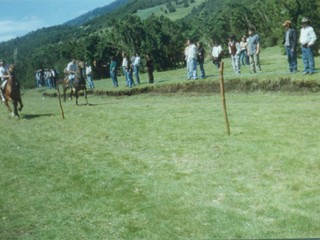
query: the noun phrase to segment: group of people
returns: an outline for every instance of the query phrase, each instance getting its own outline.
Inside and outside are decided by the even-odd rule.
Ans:
[[[260,37],[253,28],[250,28],[248,32],[248,38],[244,35],[239,42],[235,36],[230,36],[228,40],[228,51],[231,57],[232,68],[236,74],[241,74],[241,66],[246,65],[251,65],[251,73],[261,72],[260,55],[261,46],[260,45]],[[313,28],[310,25],[310,20],[304,17],[301,22],[302,26],[299,41],[301,45],[302,53],[302,58],[304,67],[303,74],[313,74],[315,71],[315,67],[313,51],[313,46],[317,38]],[[205,78],[205,72],[203,67],[204,59],[204,50],[201,42],[194,44],[191,39],[188,39],[186,48],[185,49],[185,58],[187,65],[187,75],[189,80],[194,80],[198,79],[197,68],[199,64],[200,72],[200,78]],[[285,47],[289,65],[289,73],[297,73],[297,53],[296,53],[298,42],[296,30],[292,28],[291,21],[287,20],[282,24],[285,28],[285,35],[283,43]],[[221,60],[224,54],[222,46],[215,40],[211,55],[213,64],[218,68],[220,67]]]
[[[248,33],[250,37],[243,36],[240,42],[237,41],[235,36],[229,37],[228,47],[228,51],[231,57],[231,61],[233,69],[236,74],[240,74],[240,65],[247,65],[251,64],[251,73],[261,72],[261,68],[259,56],[260,50],[260,39],[259,34],[255,33],[254,29],[249,29]],[[198,79],[197,67],[199,64],[200,74],[200,78],[206,78],[204,67],[205,53],[203,46],[201,42],[194,44],[192,40],[188,39],[184,54],[185,54],[185,60],[187,64],[187,72],[188,80],[194,80]],[[218,68],[220,68],[221,61],[224,54],[223,48],[218,42],[214,40],[214,45],[212,49],[211,55],[213,64]]]
[[[57,75],[57,71],[53,68],[49,69],[50,68],[47,68],[43,70],[42,69],[38,69],[35,74],[36,82],[37,87],[39,88],[45,85],[49,88],[56,88]]]
[[[126,82],[126,86],[131,88],[137,84],[138,86],[140,83],[140,78],[139,74],[141,63],[141,58],[139,54],[137,53],[129,59],[128,55],[124,52],[122,54],[122,62],[121,66],[123,74],[125,77]],[[146,64],[148,75],[149,83],[154,83],[154,79],[153,72],[154,70],[153,61],[150,55],[148,53],[146,56]],[[114,58],[111,60],[110,69],[110,75],[112,79],[114,87],[118,87],[117,74],[116,75],[117,68],[117,64]],[[134,80],[135,77],[135,82]]]
[[[313,47],[317,39],[317,37],[309,19],[304,17],[301,22],[302,27],[300,33],[299,41],[301,45],[302,54],[302,58],[304,67],[303,74],[315,74],[315,64],[313,51]],[[296,30],[292,26],[291,20],[287,20],[282,24],[285,29],[285,34],[283,43],[285,47],[288,61],[289,65],[289,71],[292,73],[296,73],[298,64],[297,63],[297,49],[298,41],[297,34]]]

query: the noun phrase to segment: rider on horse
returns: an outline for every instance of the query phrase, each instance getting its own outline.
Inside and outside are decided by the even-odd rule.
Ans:
[[[8,67],[5,63],[5,61],[1,60],[0,61],[0,76],[1,84],[0,89],[1,89],[0,93],[2,101],[3,102],[5,102],[4,92],[5,86],[7,82],[8,77],[9,79],[8,71]]]
[[[69,63],[68,64],[66,70],[69,75],[69,86],[73,86],[73,83],[75,79],[75,75],[78,70],[78,66],[75,59],[74,59]]]

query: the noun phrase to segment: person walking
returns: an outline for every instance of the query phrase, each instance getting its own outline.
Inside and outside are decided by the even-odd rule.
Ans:
[[[282,24],[285,29],[285,33],[283,42],[285,49],[289,65],[289,69],[290,73],[296,73],[297,71],[297,57],[296,52],[297,40],[297,36],[296,31],[295,29],[291,27],[291,21],[289,20],[287,20]]]
[[[302,56],[304,67],[304,74],[313,74],[315,70],[315,65],[313,51],[313,46],[317,39],[317,37],[314,30],[310,25],[310,21],[308,18],[304,17],[301,22],[302,26],[300,34],[300,40],[299,38],[302,48]]]
[[[249,36],[247,40],[247,50],[250,60],[251,67],[251,71],[252,73],[256,73],[257,71],[261,72],[260,57],[260,37],[255,31],[253,28],[250,28],[248,32]]]

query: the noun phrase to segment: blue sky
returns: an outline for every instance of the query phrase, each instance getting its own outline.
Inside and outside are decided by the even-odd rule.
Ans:
[[[101,7],[109,4],[116,0],[0,0],[0,42],[6,41],[18,37],[22,36],[30,32],[43,27],[48,27],[62,24],[81,15],[98,7]]]

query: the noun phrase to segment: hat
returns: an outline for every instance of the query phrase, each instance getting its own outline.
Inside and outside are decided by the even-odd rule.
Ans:
[[[290,20],[286,20],[282,25],[282,26],[286,26],[291,25],[291,21]]]
[[[311,21],[306,17],[303,17],[301,22],[303,23],[307,23]]]

